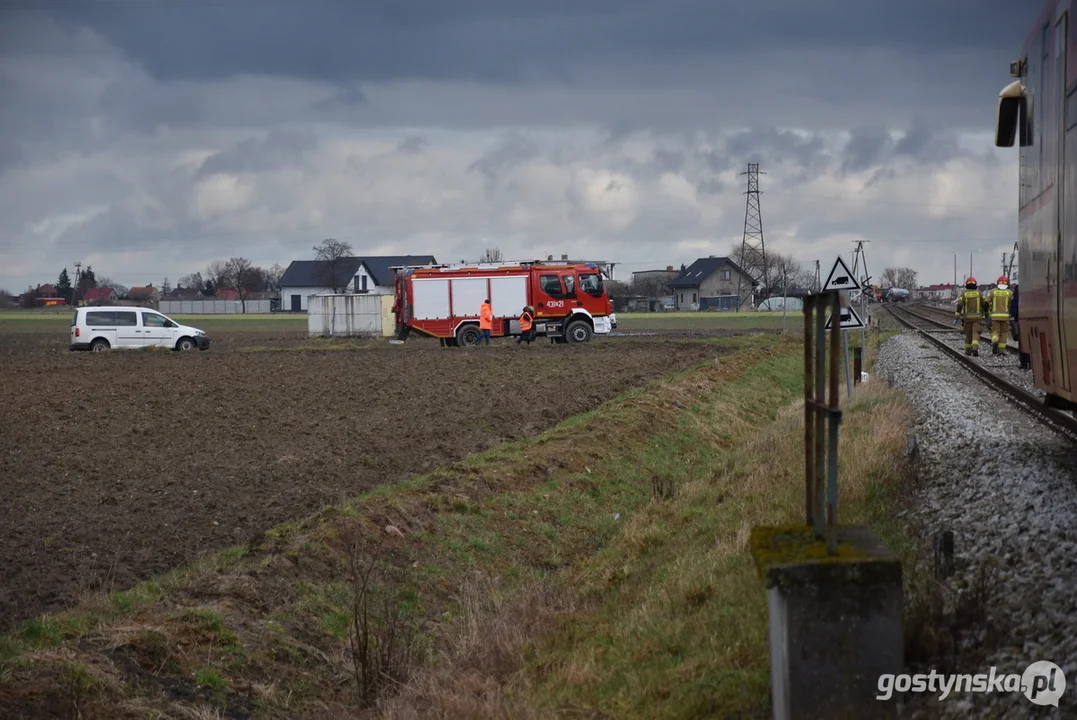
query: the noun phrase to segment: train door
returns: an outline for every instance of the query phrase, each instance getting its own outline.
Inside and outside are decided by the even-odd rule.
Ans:
[[[1067,227],[1066,214],[1067,201],[1065,177],[1066,137],[1066,100],[1068,37],[1067,28],[1068,13],[1063,13],[1054,28],[1054,66],[1053,70],[1056,138],[1055,167],[1054,224],[1057,255],[1055,270],[1058,276],[1055,283],[1058,333],[1058,347],[1061,355],[1060,378],[1061,389],[1068,395],[1071,390],[1066,320],[1069,316],[1066,306],[1066,288],[1070,284],[1072,265],[1064,240],[1071,229]]]

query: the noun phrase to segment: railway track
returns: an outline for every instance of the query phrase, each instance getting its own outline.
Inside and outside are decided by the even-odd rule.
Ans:
[[[963,332],[962,326],[952,326],[953,316],[952,311],[925,305],[914,305],[903,310],[926,322],[932,323],[940,329],[944,329],[955,332]],[[1009,342],[1016,342],[1015,338],[1010,338],[1006,348],[1006,352],[1010,354],[1018,354],[1018,348]],[[980,333],[981,345],[990,346],[991,342],[990,333]],[[934,314],[937,318],[930,318],[918,312],[913,312],[912,307]],[[942,320],[943,316],[947,317],[946,321]]]
[[[1070,414],[1046,407],[1041,399],[1015,384],[996,374],[979,362],[979,358],[967,356],[947,343],[938,335],[956,332],[954,327],[946,327],[942,323],[923,316],[908,309],[888,304],[885,307],[898,322],[907,328],[916,331],[942,351],[964,366],[990,387],[1009,397],[1030,414],[1046,425],[1072,439],[1077,441],[1077,418]]]

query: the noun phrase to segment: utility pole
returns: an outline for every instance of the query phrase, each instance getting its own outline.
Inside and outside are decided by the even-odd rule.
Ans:
[[[81,282],[81,263],[77,261],[73,264],[76,270],[74,286],[72,290],[72,304],[76,307],[79,299],[79,290]]]
[[[760,202],[759,177],[759,163],[749,163],[747,172],[740,174],[748,176],[748,188],[746,192],[746,208],[741,253],[741,268],[749,277],[754,288],[761,284],[764,292],[769,291],[769,276],[766,258]],[[738,275],[738,312],[747,297],[742,291],[743,275]]]
[[[815,264],[815,276],[813,288],[813,292],[817,293],[821,291],[820,263],[820,261],[816,259]]]
[[[954,259],[954,275],[953,284],[952,299],[956,299],[958,291],[957,276],[957,253],[953,251]]]
[[[861,288],[860,293],[863,318],[861,320],[866,319],[867,315],[866,289],[871,278],[868,274],[866,258],[863,247],[864,243],[869,241],[856,241],[857,243],[854,253],[852,270],[854,279],[856,279]],[[861,348],[866,347],[866,328],[861,326]],[[858,273],[858,269],[862,261],[863,278]]]

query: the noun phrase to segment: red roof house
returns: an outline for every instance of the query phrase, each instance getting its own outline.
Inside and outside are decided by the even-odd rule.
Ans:
[[[83,297],[83,301],[88,304],[102,304],[116,301],[117,297],[115,291],[109,287],[95,287],[87,290]]]

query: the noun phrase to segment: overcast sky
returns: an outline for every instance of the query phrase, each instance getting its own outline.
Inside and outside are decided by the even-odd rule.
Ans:
[[[77,261],[125,285],[160,284],[237,254],[264,265],[312,258],[312,246],[327,236],[348,240],[358,254],[434,254],[440,261],[473,260],[488,246],[499,246],[511,260],[565,254],[618,262],[616,276],[727,253],[743,234],[746,164],[761,163],[763,226],[767,248],[828,269],[838,252],[849,257],[855,240],[867,240],[867,267],[876,278],[887,265],[913,266],[923,283],[951,281],[956,253],[960,280],[974,251],[974,272],[992,280],[1016,238],[1017,149],[995,149],[992,140],[997,98],[1041,3],[983,0],[321,0],[0,0],[0,287],[17,292],[54,279]]]

